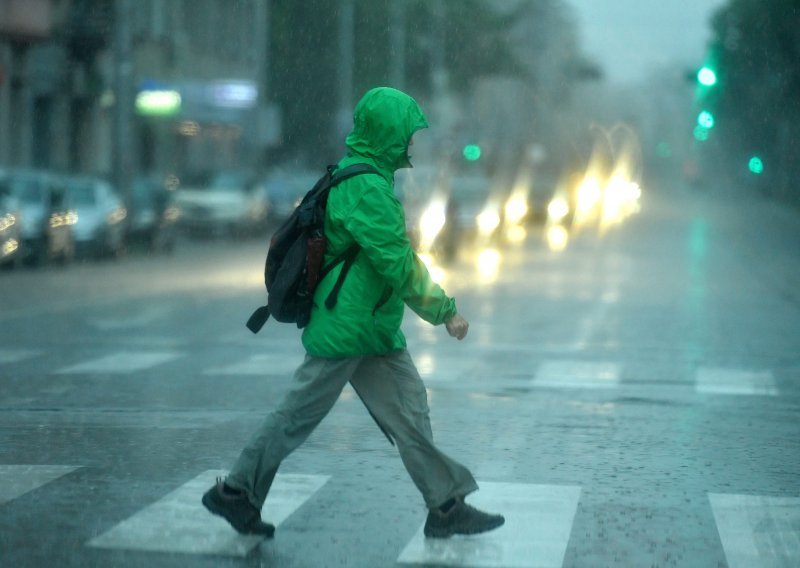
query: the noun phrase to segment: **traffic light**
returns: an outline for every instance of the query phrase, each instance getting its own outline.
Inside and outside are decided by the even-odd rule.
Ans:
[[[708,65],[704,65],[697,73],[697,81],[702,85],[708,87],[714,86],[717,82],[717,78],[716,71]]]
[[[713,114],[707,110],[702,110],[699,114],[697,120],[698,125],[706,129],[710,129],[714,127],[715,121]]]
[[[464,147],[463,152],[464,158],[469,161],[475,161],[479,159],[481,155],[481,148],[476,144],[469,144]]]
[[[764,170],[764,165],[762,159],[758,156],[754,156],[749,159],[748,166],[750,172],[756,175],[761,174]]]

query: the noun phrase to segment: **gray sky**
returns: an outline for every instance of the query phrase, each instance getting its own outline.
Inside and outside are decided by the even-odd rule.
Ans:
[[[588,55],[603,67],[607,81],[615,84],[636,82],[646,76],[649,69],[667,64],[693,65],[702,63],[709,37],[709,20],[712,13],[720,6],[724,4],[724,0],[567,0],[575,9],[583,48]]]

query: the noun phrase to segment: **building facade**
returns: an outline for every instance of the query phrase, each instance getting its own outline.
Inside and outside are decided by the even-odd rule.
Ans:
[[[143,173],[176,173],[203,168],[223,168],[249,165],[266,145],[278,135],[276,115],[266,103],[268,2],[257,0],[17,0],[0,0],[0,166],[28,166],[117,177],[122,167],[126,178]]]

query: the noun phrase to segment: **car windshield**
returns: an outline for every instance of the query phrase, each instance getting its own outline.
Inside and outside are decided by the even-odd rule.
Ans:
[[[217,175],[212,179],[209,188],[219,190],[238,191],[243,190],[248,188],[248,177],[246,174],[238,172],[224,172]]]
[[[69,192],[73,203],[78,206],[95,205],[96,203],[96,196],[91,185],[87,183],[76,182],[69,185]]]
[[[35,179],[24,178],[10,178],[0,181],[0,193],[4,193],[16,196],[23,204],[32,204],[41,203],[43,195],[42,186]]]

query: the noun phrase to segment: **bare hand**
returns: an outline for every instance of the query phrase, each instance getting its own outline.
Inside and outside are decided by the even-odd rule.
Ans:
[[[456,313],[451,319],[446,322],[446,328],[450,336],[455,337],[459,340],[461,340],[467,335],[469,324],[463,317]]]

